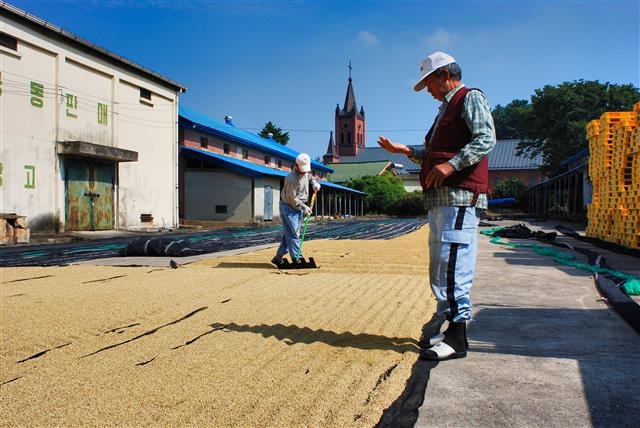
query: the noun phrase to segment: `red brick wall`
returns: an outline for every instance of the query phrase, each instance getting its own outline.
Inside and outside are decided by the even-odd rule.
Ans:
[[[489,170],[489,178],[490,188],[493,189],[496,184],[514,177],[518,177],[527,188],[544,181],[546,177],[542,172],[535,170]]]

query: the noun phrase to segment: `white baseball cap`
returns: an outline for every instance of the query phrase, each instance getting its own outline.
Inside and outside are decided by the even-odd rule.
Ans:
[[[301,171],[306,173],[311,171],[311,160],[309,155],[305,153],[300,153],[296,158],[296,163],[299,167]]]
[[[456,62],[453,57],[443,52],[438,51],[433,53],[428,56],[421,62],[420,67],[420,74],[421,76],[418,82],[414,85],[414,89],[416,92],[420,91],[425,88],[426,84],[425,80],[431,73],[439,68]]]

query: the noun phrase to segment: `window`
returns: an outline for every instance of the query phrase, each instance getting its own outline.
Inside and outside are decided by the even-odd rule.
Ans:
[[[229,154],[230,152],[230,144],[225,143],[223,147],[223,150],[224,154]]]
[[[248,149],[242,149],[242,159],[248,159],[249,155],[249,153]]]
[[[0,33],[0,46],[2,46],[12,50],[17,51],[17,39],[5,33],[1,32]]]
[[[215,209],[216,214],[226,214],[227,212],[227,205],[217,205],[216,204]]]
[[[269,165],[271,161],[270,156],[266,155],[265,157],[264,155],[264,163],[267,165]]]
[[[149,107],[153,107],[152,98],[152,94],[150,90],[141,87],[139,90],[139,101],[140,103]]]
[[[277,161],[277,166],[278,168],[282,168],[282,161],[283,160],[279,159]]]
[[[206,137],[200,137],[200,144],[201,148],[208,148],[208,138]]]
[[[147,89],[144,88],[140,88],[140,98],[143,99],[151,101],[151,91]]]

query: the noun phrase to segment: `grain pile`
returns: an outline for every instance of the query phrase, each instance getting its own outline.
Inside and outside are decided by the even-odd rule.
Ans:
[[[427,286],[427,227],[413,233],[387,241],[310,241],[305,244],[305,256],[315,258],[321,269],[298,271],[278,271],[269,264],[274,248],[202,261],[177,268],[78,266],[46,268],[6,268],[1,270],[0,426],[261,426],[373,426],[403,390],[417,356],[417,342],[423,325],[430,319],[436,305]]]

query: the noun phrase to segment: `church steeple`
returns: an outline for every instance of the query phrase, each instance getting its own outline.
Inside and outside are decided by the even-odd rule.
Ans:
[[[336,145],[334,142],[333,131],[330,131],[330,136],[328,144],[327,151],[325,155],[323,155],[323,164],[327,164],[339,162],[339,157],[337,151]]]
[[[351,73],[352,69],[351,60],[348,67],[349,69],[349,74],[347,91],[344,104],[342,111],[343,114],[348,114],[353,113],[358,111],[355,96],[353,89]]]
[[[335,122],[336,126],[335,130],[337,151],[338,156],[356,156],[359,150],[365,147],[365,127],[364,108],[362,107],[358,111],[353,84],[353,80],[351,74],[353,68],[350,61],[348,66],[349,72],[348,85],[343,108],[336,107]]]

